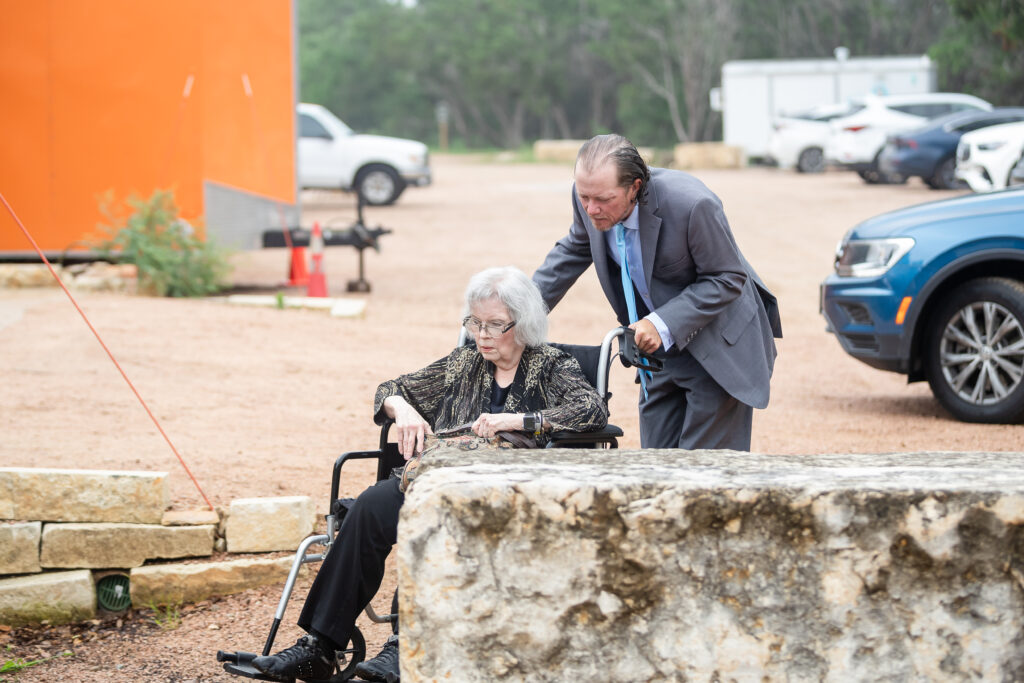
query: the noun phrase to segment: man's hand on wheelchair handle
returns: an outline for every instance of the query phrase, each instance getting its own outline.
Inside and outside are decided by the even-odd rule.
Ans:
[[[395,420],[396,441],[399,451],[406,460],[423,449],[425,436],[433,433],[431,427],[417,411],[406,401],[400,396],[390,396],[384,402],[385,412]]]
[[[634,330],[634,340],[637,347],[644,353],[651,354],[657,351],[662,345],[662,339],[654,324],[645,318],[630,325],[629,327]]]

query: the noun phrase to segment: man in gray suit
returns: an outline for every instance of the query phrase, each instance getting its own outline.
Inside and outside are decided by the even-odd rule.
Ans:
[[[601,135],[583,144],[576,160],[572,201],[575,218],[568,234],[557,242],[533,277],[550,309],[554,307],[591,263],[619,322],[634,329],[638,348],[663,360],[664,371],[644,374],[639,406],[641,442],[643,448],[704,448],[749,450],[753,408],[765,408],[769,400],[769,382],[776,354],[773,337],[782,337],[777,304],[739,251],[717,196],[695,177],[679,171],[647,167],[634,146],[620,135]]]

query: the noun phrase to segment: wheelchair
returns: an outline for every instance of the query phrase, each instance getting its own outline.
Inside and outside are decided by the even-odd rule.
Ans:
[[[382,426],[378,448],[374,450],[347,452],[338,457],[333,466],[329,512],[326,516],[326,533],[305,538],[297,550],[261,654],[243,651],[217,651],[216,658],[230,674],[258,680],[279,680],[262,674],[251,664],[254,658],[271,654],[275,639],[300,569],[303,564],[322,561],[328,553],[348,508],[354,500],[338,498],[342,467],[348,462],[358,460],[377,460],[376,481],[387,479],[395,468],[403,466],[405,461],[396,444],[387,439],[393,422],[389,420]],[[618,356],[624,366],[642,368],[648,371],[659,371],[663,367],[660,360],[642,352],[636,347],[632,329],[620,327],[607,332],[600,346],[550,343],[576,358],[587,379],[607,403],[612,394],[607,390],[611,358]],[[601,430],[582,432],[561,431],[552,433],[546,448],[618,448],[618,439],[624,435],[619,427],[609,424]],[[339,672],[327,681],[339,683],[352,679],[356,665],[366,658],[365,638],[355,625],[346,649],[336,651]],[[390,614],[378,615],[369,604],[363,612],[374,623],[396,623],[397,617],[397,593]],[[459,338],[459,347],[468,343],[464,329]],[[323,546],[323,552],[307,553],[312,546]],[[612,356],[612,342],[618,340],[618,352]]]

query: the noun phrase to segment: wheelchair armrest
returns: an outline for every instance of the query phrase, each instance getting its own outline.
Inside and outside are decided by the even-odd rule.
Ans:
[[[617,438],[622,437],[623,433],[622,429],[609,423],[605,428],[594,431],[581,432],[571,431],[558,431],[551,434],[547,448],[568,447],[584,447],[589,444],[608,444],[617,448]]]
[[[336,459],[333,469],[330,501],[331,505],[338,497],[338,493],[340,485],[340,473],[342,468],[345,463],[351,460],[376,459],[380,463],[382,456],[382,450],[374,450],[370,451],[353,451],[344,453]]]

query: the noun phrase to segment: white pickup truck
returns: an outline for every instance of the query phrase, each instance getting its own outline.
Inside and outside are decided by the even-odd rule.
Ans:
[[[373,205],[388,205],[394,203],[408,185],[426,186],[431,183],[428,149],[423,143],[411,140],[381,136],[357,134],[327,109],[318,104],[300,103],[297,108],[299,120],[298,167],[299,187],[304,188],[325,188],[359,192],[367,203]]]

